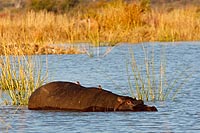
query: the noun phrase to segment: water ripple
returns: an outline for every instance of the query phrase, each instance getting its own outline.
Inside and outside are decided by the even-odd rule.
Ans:
[[[55,111],[32,111],[27,109],[27,107],[1,106],[0,109],[0,132],[12,132],[41,133],[45,132],[53,133],[57,132],[61,133],[70,132],[74,133],[85,132],[92,132],[99,133],[104,132],[108,133],[119,132],[139,132],[143,133],[150,132],[182,132],[195,133],[200,131],[200,98],[199,100],[200,92],[200,68],[199,70],[200,63],[199,59],[200,55],[200,47],[199,42],[192,43],[190,42],[179,42],[170,44],[162,43],[147,44],[150,48],[153,44],[155,47],[155,55],[159,55],[162,46],[165,45],[166,49],[167,65],[169,66],[167,70],[168,76],[172,78],[175,76],[174,73],[177,69],[182,70],[188,65],[193,66],[196,71],[190,80],[177,96],[175,101],[168,100],[163,102],[154,102],[156,103],[147,102],[147,104],[154,105],[158,108],[158,112],[91,112],[87,113]],[[126,65],[126,61],[130,56],[127,48],[132,47],[136,55],[138,63],[142,63],[143,59],[141,45],[122,45],[115,48],[110,54],[103,58],[90,58],[85,55],[61,55],[57,56],[53,55],[48,55],[49,73],[50,80],[80,81],[82,85],[91,86],[97,86],[101,84],[103,88],[119,94],[127,93],[128,83],[127,85]],[[157,60],[160,56],[156,56]],[[155,62],[159,64],[159,61]],[[118,89],[119,86],[122,89]]]

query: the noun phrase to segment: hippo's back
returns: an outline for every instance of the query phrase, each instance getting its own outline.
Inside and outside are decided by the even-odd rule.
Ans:
[[[75,111],[80,110],[84,110],[92,106],[105,106],[101,104],[113,104],[112,100],[111,99],[115,98],[111,92],[103,90],[96,88],[87,88],[77,84],[69,82],[52,82],[42,86],[35,90],[35,91],[31,96],[29,99],[28,109],[52,109],[73,110]],[[108,97],[107,98],[102,96],[106,95]]]
[[[35,90],[31,96],[30,95],[28,106],[29,109],[46,109],[57,108],[57,106],[59,110],[61,108],[65,105],[64,104],[70,105],[70,101],[71,103],[73,98],[74,97],[79,93],[85,89],[85,87],[78,85],[74,83],[68,82],[64,82],[58,81],[60,82],[54,82],[48,83],[42,86]]]

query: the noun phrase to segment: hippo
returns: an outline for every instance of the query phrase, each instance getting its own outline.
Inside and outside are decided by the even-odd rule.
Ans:
[[[96,87],[85,87],[79,84],[71,82],[57,81],[53,82],[51,82],[44,85],[35,90],[31,95],[29,99],[28,105],[28,109],[33,110],[63,110],[67,111],[88,112],[97,112],[118,111],[130,111],[134,112],[143,111],[157,111],[156,107],[154,106],[149,106],[145,105],[143,101],[141,100],[127,96],[123,96],[115,94],[102,88]]]

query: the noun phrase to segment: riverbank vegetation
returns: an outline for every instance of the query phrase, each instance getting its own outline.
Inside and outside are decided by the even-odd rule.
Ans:
[[[42,1],[38,0],[29,0],[29,6],[22,10],[25,12],[16,11],[16,13],[9,11],[0,13],[0,32],[1,54],[4,54],[2,45],[15,53],[19,48],[26,54],[71,54],[84,52],[84,50],[75,47],[71,45],[65,45],[65,47],[60,47],[54,44],[72,44],[80,42],[86,42],[98,46],[107,44],[114,45],[120,42],[136,43],[139,42],[168,41],[192,41],[200,39],[200,8],[197,6],[187,6],[176,8],[158,8],[150,5],[150,0],[140,0],[139,2],[118,0],[107,2],[102,1],[92,2],[89,4],[80,3],[72,0],[65,3],[59,3],[55,4],[55,0],[50,2],[49,0]]]

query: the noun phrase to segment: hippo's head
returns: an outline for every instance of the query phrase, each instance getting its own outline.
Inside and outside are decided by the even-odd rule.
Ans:
[[[120,111],[157,111],[156,107],[152,106],[148,106],[144,104],[143,100],[137,100],[130,97],[118,97],[117,99],[117,103],[115,107],[115,110]]]

